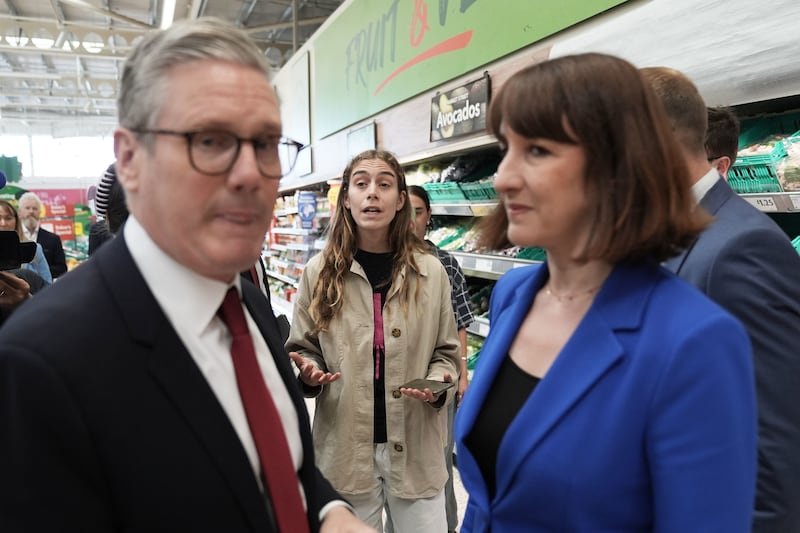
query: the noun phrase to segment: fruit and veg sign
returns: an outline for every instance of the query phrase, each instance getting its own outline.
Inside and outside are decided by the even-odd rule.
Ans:
[[[320,89],[314,91],[314,128],[322,138],[387,108],[470,72],[627,1],[622,0],[429,0],[352,0],[312,40],[312,65],[314,85]]]
[[[457,137],[484,130],[486,126],[486,113],[490,92],[490,79],[487,72],[482,78],[471,82],[444,93],[437,93],[431,100],[431,121],[430,140],[435,141]]]

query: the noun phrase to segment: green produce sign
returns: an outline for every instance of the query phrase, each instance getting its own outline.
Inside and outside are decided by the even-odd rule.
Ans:
[[[531,44],[628,0],[563,0],[559,2],[540,0],[355,0],[314,41],[315,103],[315,126],[322,137],[328,135],[377,112]]]

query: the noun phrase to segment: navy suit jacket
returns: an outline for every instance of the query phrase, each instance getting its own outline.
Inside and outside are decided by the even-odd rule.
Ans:
[[[800,258],[785,233],[769,218],[736,194],[724,180],[720,179],[701,200],[701,206],[714,216],[715,220],[684,253],[667,262],[665,266],[694,285],[741,321],[752,342],[759,412],[759,463],[753,532],[800,532],[800,403],[798,394],[800,383]]]
[[[455,428],[460,476],[470,496],[461,532],[609,532],[740,533],[749,530],[755,484],[756,458],[756,411],[751,355],[746,333],[736,320],[696,290],[656,265],[616,266],[572,336],[505,432],[498,450],[496,492],[491,501],[477,462],[465,442],[487,396],[503,385],[495,382],[497,372],[548,273],[547,264],[511,270],[493,288],[490,310],[491,329],[481,352],[471,385],[458,411]]]
[[[40,227],[37,234],[37,242],[42,246],[44,254],[49,266],[52,277],[54,280],[59,276],[67,272],[65,256],[61,240],[59,236]]]
[[[0,532],[68,532],[277,532],[268,504],[237,434],[212,390],[167,319],[133,261],[122,235],[106,244],[86,263],[20,308],[0,331]],[[315,466],[307,412],[268,303],[252,284],[243,283],[244,302],[262,332],[290,394],[299,417],[304,457],[299,476],[306,493],[311,531],[319,531],[318,513],[325,504],[339,497]]]

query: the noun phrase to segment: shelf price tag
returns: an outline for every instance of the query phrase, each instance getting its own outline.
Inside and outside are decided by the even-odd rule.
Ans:
[[[471,211],[473,216],[485,216],[489,214],[494,207],[494,204],[473,204],[469,207],[471,207]]]
[[[800,211],[800,195],[789,195],[790,200],[792,204],[793,209],[799,211]]]
[[[475,270],[486,272],[493,272],[493,261],[491,260],[479,258],[475,260]]]
[[[751,197],[745,196],[744,199],[749,203],[758,209],[762,211],[769,212],[777,212],[778,208],[773,198],[765,196],[763,197]]]

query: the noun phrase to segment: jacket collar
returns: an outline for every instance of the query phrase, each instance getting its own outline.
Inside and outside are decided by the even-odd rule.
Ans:
[[[701,199],[699,205],[714,217],[715,217],[725,203],[736,194],[725,179],[720,178],[708,191]],[[679,273],[687,257],[697,242],[698,238],[678,255],[664,262],[664,266],[673,273]]]

